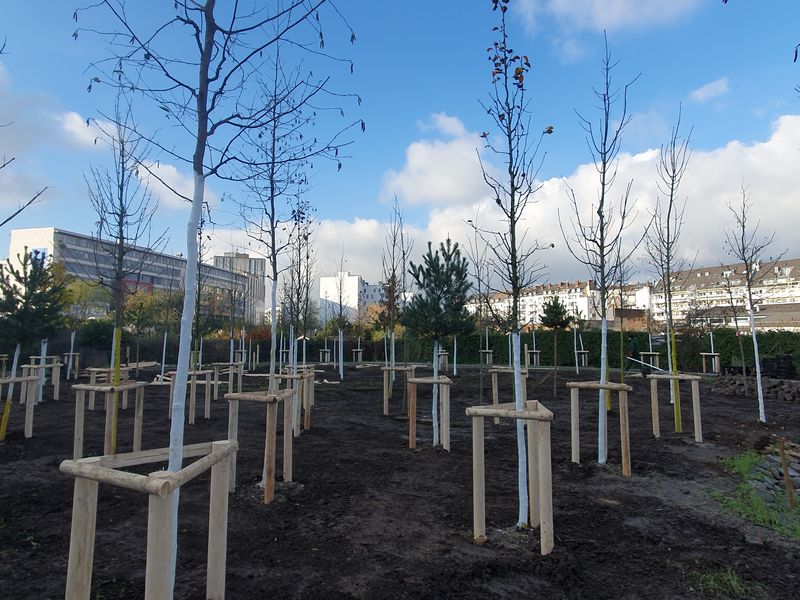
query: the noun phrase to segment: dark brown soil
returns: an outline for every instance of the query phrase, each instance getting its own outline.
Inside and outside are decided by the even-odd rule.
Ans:
[[[528,395],[553,410],[552,451],[555,548],[551,556],[539,556],[538,531],[514,529],[517,513],[515,428],[511,422],[486,425],[487,543],[476,546],[472,540],[471,424],[464,409],[479,402],[479,370],[462,368],[452,388],[452,452],[431,448],[430,390],[420,390],[420,423],[418,450],[407,449],[407,424],[401,417],[401,385],[396,388],[391,417],[382,417],[381,373],[378,368],[348,369],[342,384],[318,384],[311,428],[294,441],[294,484],[280,486],[275,502],[262,506],[258,487],[263,459],[263,407],[242,406],[239,434],[238,487],[229,504],[227,598],[481,598],[718,598],[702,582],[703,575],[731,568],[745,584],[765,598],[795,598],[800,584],[800,544],[726,513],[711,492],[732,490],[737,480],[721,466],[720,459],[765,442],[765,436],[781,435],[800,442],[800,403],[776,401],[767,406],[768,425],[756,423],[756,401],[714,395],[710,383],[701,385],[705,443],[693,442],[688,388],[683,391],[685,433],[672,433],[666,385],[662,391],[662,439],[652,439],[648,389],[642,379],[630,379],[632,478],[623,478],[620,471],[617,412],[610,414],[609,464],[595,464],[597,398],[585,393],[581,400],[584,465],[570,463],[569,399],[562,384],[554,401],[550,381],[538,385],[547,371],[531,372]],[[37,408],[33,439],[22,438],[23,407],[14,404],[8,438],[0,447],[0,597],[5,598],[63,598],[67,564],[73,480],[58,471],[58,465],[72,453],[74,403],[67,386],[62,386],[62,401],[46,401]],[[143,598],[147,500],[140,494],[101,485],[94,566],[93,599]],[[181,492],[176,598],[204,598],[208,497],[207,475],[188,484]],[[147,388],[143,448],[168,445],[167,388]],[[186,443],[226,438],[227,404],[214,401],[211,420],[186,426]],[[103,411],[87,413],[86,455],[101,454]],[[133,410],[121,413],[121,451],[130,450]],[[501,382],[501,395],[510,400],[509,382]],[[316,379],[336,380],[331,369]],[[576,376],[562,371],[561,381]],[[590,369],[581,378],[597,378]],[[278,474],[281,464],[279,423]]]

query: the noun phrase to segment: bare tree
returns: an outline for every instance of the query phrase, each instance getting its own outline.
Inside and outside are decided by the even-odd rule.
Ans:
[[[196,299],[197,251],[196,235],[204,200],[206,182],[209,177],[240,178],[247,159],[239,150],[245,133],[262,128],[271,118],[269,106],[265,106],[255,79],[268,60],[273,47],[278,41],[301,35],[305,31],[324,45],[319,9],[332,2],[325,0],[287,0],[282,4],[265,6],[255,0],[230,3],[218,7],[216,0],[175,0],[173,14],[162,20],[149,14],[147,19],[134,19],[129,13],[127,0],[98,0],[85,8],[102,12],[110,29],[88,28],[109,40],[112,55],[106,60],[95,63],[96,71],[89,86],[100,83],[134,90],[160,108],[193,142],[191,150],[150,134],[144,137],[167,157],[191,166],[193,177],[192,208],[186,231],[187,263],[184,300],[170,440],[169,470],[177,472],[182,465],[186,383],[191,342],[191,323]],[[175,550],[177,546],[177,494],[173,516],[173,552],[170,570],[171,590],[174,584]],[[137,4],[134,10],[140,15],[153,9]],[[272,27],[279,22],[285,23],[276,31]]]
[[[26,209],[40,199],[48,187],[44,187],[36,192],[32,197],[19,202],[16,209],[9,215],[0,220],[0,227],[6,225]],[[0,171],[9,166],[15,159],[15,157],[7,157],[3,154],[0,158]],[[6,53],[6,40],[5,37],[0,45],[0,56]],[[10,126],[12,123],[0,123],[0,128]]]
[[[104,142],[108,144],[113,157],[113,168],[92,167],[84,176],[91,204],[98,218],[93,239],[93,255],[94,267],[91,279],[109,291],[114,317],[114,331],[112,355],[113,367],[113,385],[118,385],[120,380],[121,341],[126,299],[140,290],[142,273],[153,265],[156,256],[166,245],[166,231],[153,236],[152,226],[156,205],[146,184],[139,177],[139,163],[146,158],[142,140],[132,133],[136,127],[130,104],[122,94],[117,94],[114,107],[114,115],[110,125],[98,123]],[[114,394],[111,407],[114,423],[111,446],[114,453],[116,444],[117,398]]]
[[[288,273],[283,277],[286,284],[284,296],[285,304],[289,312],[292,325],[296,336],[307,336],[311,317],[311,291],[316,275],[316,258],[312,243],[312,228],[314,209],[305,201],[298,198],[292,212],[293,232],[289,240],[290,248]]]
[[[680,106],[677,119],[671,131],[669,141],[661,146],[657,166],[657,187],[661,194],[651,214],[652,221],[644,241],[644,247],[649,259],[652,270],[659,282],[664,296],[668,358],[668,367],[671,373],[677,373],[677,352],[672,304],[674,277],[675,273],[690,269],[689,262],[679,253],[679,243],[684,220],[685,209],[688,198],[679,199],[679,189],[691,156],[689,145],[691,141],[692,127],[684,137],[681,133],[681,111]],[[679,403],[678,388],[671,380],[671,394],[674,402]],[[678,403],[676,412],[680,411]]]
[[[600,115],[597,124],[578,113],[578,118],[587,135],[587,142],[599,179],[596,199],[592,200],[588,220],[573,189],[566,185],[572,212],[571,229],[566,231],[559,212],[560,227],[570,253],[588,268],[599,293],[599,311],[601,319],[601,359],[600,382],[607,383],[607,341],[608,327],[607,316],[609,292],[618,280],[620,266],[627,262],[638,244],[634,244],[627,252],[619,250],[623,244],[623,235],[632,221],[633,204],[629,202],[632,183],[628,181],[617,203],[611,198],[617,175],[618,161],[623,132],[631,118],[628,108],[628,92],[635,79],[620,88],[615,88],[612,79],[612,72],[618,63],[612,61],[606,38],[602,64],[602,85],[593,91],[599,103]],[[598,462],[604,464],[607,458],[606,396],[605,389],[599,393]],[[620,109],[617,113],[614,108],[619,102]]]
[[[728,302],[726,307],[726,311],[733,322],[734,327],[739,349],[742,372],[742,377],[745,395],[749,394],[748,390],[747,369],[745,359],[744,347],[738,320],[747,312],[743,297],[739,297],[735,289],[740,286],[740,280],[733,279],[735,273],[731,270],[727,270],[723,272],[723,277],[721,284],[726,294]]]
[[[755,309],[756,301],[753,294],[754,283],[762,276],[758,273],[764,268],[765,253],[775,240],[775,232],[765,236],[759,233],[759,221],[753,224],[750,220],[752,206],[748,188],[742,184],[739,201],[729,203],[728,208],[734,219],[734,225],[725,231],[725,244],[729,253],[742,263],[743,270],[742,275],[745,285],[745,295],[744,299],[749,318],[750,330],[753,344],[756,375],[756,387],[758,402],[759,421],[766,422],[758,343],[755,321]],[[769,260],[777,262],[783,254]]]
[[[489,268],[492,272],[491,281],[496,291],[508,293],[511,299],[510,310],[501,316],[490,303],[487,308],[508,332],[512,332],[515,403],[518,410],[522,410],[524,403],[520,362],[520,330],[522,326],[520,310],[520,297],[523,289],[533,284],[541,272],[541,267],[534,259],[534,255],[540,248],[538,241],[529,239],[527,230],[522,223],[526,209],[540,187],[537,178],[542,159],[539,152],[542,138],[554,130],[550,125],[539,134],[531,131],[531,108],[525,85],[525,79],[531,68],[529,58],[516,52],[511,46],[506,18],[509,0],[492,0],[493,10],[500,12],[496,39],[487,50],[491,69],[492,86],[488,102],[480,103],[491,119],[495,135],[484,131],[485,149],[492,158],[502,164],[498,172],[483,162],[478,151],[483,177],[504,220],[504,228],[497,231],[471,225],[490,250]],[[528,524],[527,469],[526,446],[523,421],[517,421],[518,479],[519,502],[518,527]]]

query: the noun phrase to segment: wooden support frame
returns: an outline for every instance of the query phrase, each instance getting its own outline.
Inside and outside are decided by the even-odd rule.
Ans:
[[[50,362],[45,364],[36,364],[34,363],[20,366],[22,376],[25,377],[35,375],[37,379],[41,379],[40,371],[45,371],[44,381],[47,382],[47,370],[51,369],[51,383],[53,387],[53,400],[59,400],[60,394],[60,375],[62,364],[59,362]],[[56,359],[59,357],[48,357],[45,359]],[[43,400],[43,398],[38,398],[37,403]],[[31,357],[35,359],[40,357]]]
[[[675,381],[677,385],[681,381],[689,381],[691,386],[692,398],[692,407],[694,434],[694,438],[696,442],[702,442],[703,440],[699,385],[701,379],[700,375],[659,373],[647,375],[650,380],[651,409],[653,428],[653,434],[655,438],[660,438],[660,433],[658,395],[657,385],[660,380]],[[673,408],[673,415],[676,433],[680,433],[682,430],[680,414],[680,404],[675,404]]]
[[[353,363],[359,364],[362,363],[363,359],[363,349],[359,348],[354,348],[351,350],[353,358]]]
[[[126,394],[130,391],[135,391],[134,431],[133,429],[133,452],[141,451],[143,416],[144,388],[148,386],[148,382],[129,382],[116,386],[107,386],[83,384],[76,384],[71,387],[76,394],[76,405],[74,426],[73,459],[77,460],[83,457],[85,408],[86,392],[105,394],[105,407],[106,413],[104,439],[104,454],[114,454],[113,441],[114,404],[113,399],[115,394],[122,392]]]
[[[293,390],[284,390],[274,394],[266,392],[230,393],[224,395],[229,404],[228,438],[238,442],[239,403],[243,401],[261,403],[266,404],[265,437],[265,448],[264,491],[263,500],[264,504],[268,504],[274,499],[275,489],[275,476],[277,429],[277,403],[283,401],[286,405],[293,395]],[[236,478],[236,452],[231,461],[228,488],[230,493],[235,492]],[[285,429],[284,437],[293,437]],[[284,453],[284,466],[288,457]],[[291,464],[291,456],[288,460]]]
[[[444,375],[437,378],[431,377],[407,377],[408,410],[409,434],[409,449],[416,449],[416,430],[417,384],[423,384],[438,385],[439,389],[438,397],[440,410],[440,439],[442,446],[446,451],[450,451],[450,386],[453,381]]]
[[[644,351],[640,352],[641,360],[650,366],[659,369],[660,367],[660,352],[655,352]]]
[[[319,349],[319,360],[321,364],[329,364],[331,361],[331,349]]]
[[[0,354],[0,378],[6,378],[7,372],[7,366],[9,359],[9,354]]]
[[[703,374],[707,374],[707,359],[710,359],[712,373],[719,374],[721,371],[720,354],[715,352],[701,352],[700,354],[702,362],[702,370]]]
[[[488,369],[491,376],[492,404],[496,406],[499,402],[498,381],[498,374],[509,374],[513,376],[514,372],[513,368],[502,367]],[[523,400],[527,402],[527,377],[528,373],[527,369],[521,369],[522,381],[522,388]],[[498,424],[500,419],[496,417],[494,419],[494,424]]]
[[[198,377],[204,376],[205,380],[201,383],[205,386],[204,407],[204,419],[210,419],[211,397],[214,371],[211,369],[205,370],[191,370],[187,372],[189,392],[189,401],[188,420],[189,424],[194,424],[196,419],[196,405]],[[172,418],[172,399],[177,371],[170,371],[166,374],[169,376],[169,396],[170,400],[169,405],[169,418]]]
[[[389,400],[391,387],[394,373],[405,373],[406,379],[415,377],[416,366],[407,366],[385,367],[380,368],[383,372],[383,416],[389,416]]]
[[[172,507],[176,489],[206,471],[211,469],[206,598],[223,599],[225,595],[225,580],[227,545],[228,481],[230,464],[238,446],[235,441],[226,440],[187,446],[184,447],[184,458],[200,458],[177,472],[159,471],[146,476],[119,470],[125,467],[163,462],[168,459],[169,448],[164,448],[140,452],[63,461],[60,466],[61,472],[75,477],[70,545],[65,600],[89,600],[91,596],[91,581],[95,542],[98,484],[107,484],[149,494],[147,553],[145,577],[145,600],[158,600],[171,597],[172,585],[168,572],[171,556]]]
[[[584,367],[589,367],[588,362],[589,350],[577,350],[576,352],[578,360],[579,366]]]
[[[287,373],[275,374],[275,378],[279,381],[283,380],[287,382],[287,388],[292,391],[292,401],[287,403],[291,406],[291,427],[294,437],[299,437],[301,432],[301,422],[304,430],[311,429],[311,408],[314,403],[314,382],[315,372],[313,367],[300,367],[296,374]],[[270,375],[263,373],[257,374],[248,372],[245,376],[253,378],[269,379]]]
[[[528,350],[526,344],[525,357],[525,368],[528,369],[532,367],[541,367],[541,350]]]
[[[24,437],[29,440],[33,435],[33,430],[34,410],[37,403],[39,375],[27,375],[29,376],[5,377],[0,378],[0,397],[2,397],[2,390],[5,385],[20,383],[20,402],[25,404]],[[10,403],[9,407],[9,411],[14,404]],[[3,432],[4,436],[0,440],[3,440],[6,432]]]
[[[570,389],[571,397],[571,461],[580,465],[580,429],[579,406],[579,390],[583,389],[596,391],[605,390],[612,392],[616,391],[618,395],[619,406],[620,436],[622,472],[623,476],[630,477],[631,473],[629,426],[628,407],[628,392],[632,391],[632,387],[625,384],[593,382],[569,382],[565,385]]]
[[[85,370],[89,375],[89,385],[95,386],[103,384],[112,385],[113,373],[114,370],[106,367],[90,367]],[[133,368],[120,365],[120,384],[125,383],[129,380],[129,372]],[[95,391],[90,391],[89,395],[88,410],[95,410]],[[123,408],[127,408],[127,395],[123,395]]]
[[[493,363],[493,350],[480,350],[480,355],[481,361],[484,366],[491,367]]]
[[[441,348],[437,353],[437,358],[439,366],[439,372],[448,372],[449,362],[449,352]]]
[[[244,372],[244,362],[228,362],[212,363],[206,367],[213,369],[213,397],[216,401],[219,397],[220,375],[228,375],[228,393],[234,392],[234,377],[236,377],[236,393],[242,393],[242,379]]]
[[[70,374],[70,378],[77,381],[79,372],[80,364],[80,352],[64,352],[63,355],[63,364],[68,366],[69,362],[71,356],[72,360],[72,366]]]
[[[474,406],[466,409],[466,414],[472,417],[473,429],[473,536],[476,543],[486,542],[485,507],[485,473],[484,418],[491,417],[522,419],[526,422],[527,434],[527,453],[530,514],[529,518],[531,526],[540,528],[540,551],[543,556],[552,553],[554,545],[553,512],[552,505],[552,479],[550,423],[553,419],[553,413],[536,401],[526,401],[524,410],[517,411],[514,403],[507,403],[489,406]]]

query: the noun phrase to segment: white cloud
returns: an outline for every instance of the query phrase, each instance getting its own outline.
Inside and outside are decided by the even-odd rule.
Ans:
[[[147,162],[139,170],[139,176],[142,181],[147,184],[150,190],[163,206],[174,209],[182,209],[188,207],[188,200],[192,199],[194,183],[192,174],[177,170],[175,166],[167,163]],[[206,185],[205,192],[205,199],[213,208],[218,202],[218,196]]]
[[[100,140],[104,137],[103,131],[111,131],[109,122],[102,122],[99,124],[93,120],[87,120],[76,112],[65,112],[65,113],[54,115],[55,120],[60,126],[61,130],[67,141],[79,146],[90,148],[96,146]]]
[[[703,103],[724,95],[729,92],[729,80],[727,77],[723,77],[710,82],[690,92],[689,99],[694,102]]]
[[[430,123],[425,125],[422,129],[432,130],[449,139],[425,139],[413,142],[406,150],[405,164],[399,171],[389,170],[384,176],[380,199],[387,201],[396,194],[401,201],[413,205],[449,205],[455,203],[472,203],[484,196],[486,191],[476,150],[484,146],[484,142],[477,133],[469,132],[460,120],[442,113],[432,115]]]
[[[542,22],[545,16],[556,21],[562,28],[573,31],[616,31],[626,29],[638,29],[670,23],[694,10],[701,4],[700,0],[520,0],[517,9],[530,32],[543,28]]]

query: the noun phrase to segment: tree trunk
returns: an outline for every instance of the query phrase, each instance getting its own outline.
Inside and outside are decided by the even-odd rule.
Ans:
[[[14,383],[9,383],[8,394],[4,406],[2,418],[0,422],[0,442],[5,439],[10,412],[12,405],[12,399],[14,388]],[[16,346],[12,362],[11,371],[10,375],[12,378],[16,376],[17,367],[22,345],[18,342]]]
[[[438,401],[438,384],[434,383],[432,394],[432,416],[433,438],[433,445],[434,447],[438,446],[440,442],[439,437],[439,424]],[[436,379],[439,377],[439,341],[438,338],[434,340],[433,359],[433,378]]]
[[[759,351],[755,325],[754,312],[751,302],[748,309],[751,333],[753,343],[755,368],[756,372],[756,388],[758,400],[759,419],[762,423],[766,422],[765,407],[764,402]]]
[[[607,419],[606,390],[600,390],[599,396],[598,413],[598,464],[605,464],[607,460]],[[601,354],[600,377],[600,383],[604,384],[607,383],[607,344],[608,324],[607,319],[604,315],[601,320]]]
[[[527,459],[525,429],[525,421],[521,419],[516,419],[518,462],[518,485],[519,507],[517,527],[524,527],[528,525],[529,511],[529,504],[527,478]],[[520,349],[520,333],[517,329],[512,335],[512,345],[514,380],[515,404],[516,410],[523,410],[525,406],[523,394],[523,386],[521,370]]]

